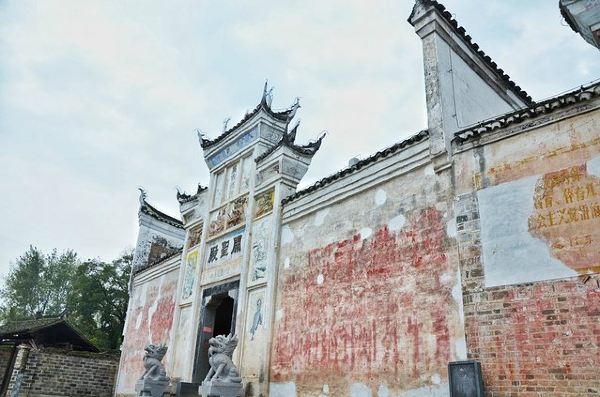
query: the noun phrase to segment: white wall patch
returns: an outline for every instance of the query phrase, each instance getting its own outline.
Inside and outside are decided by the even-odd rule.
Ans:
[[[270,383],[269,394],[270,397],[296,397],[296,387],[295,383],[291,382],[285,383]]]
[[[368,228],[365,228],[361,229],[359,233],[360,233],[362,239],[366,239],[370,237],[372,234],[372,229],[367,227]]]
[[[317,284],[321,285],[321,283],[322,285],[324,281],[324,277],[323,274],[319,274],[316,279]]]
[[[404,225],[405,225],[406,219],[403,214],[399,214],[388,222],[388,227],[390,231],[397,231],[401,230]]]
[[[376,193],[375,194],[375,202],[378,206],[382,205],[386,202],[387,198],[387,192],[382,189],[378,189]]]
[[[292,242],[294,239],[294,234],[289,226],[286,225],[282,227],[281,234],[281,239],[282,245],[288,244]]]

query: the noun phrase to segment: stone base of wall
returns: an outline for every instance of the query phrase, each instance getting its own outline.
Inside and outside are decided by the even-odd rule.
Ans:
[[[29,346],[21,345],[19,350],[10,382],[8,395],[13,396],[42,397],[73,396],[112,397],[119,360],[119,355],[112,353],[95,353],[56,349],[33,349]]]

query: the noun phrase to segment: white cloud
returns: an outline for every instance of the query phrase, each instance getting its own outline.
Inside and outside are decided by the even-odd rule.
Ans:
[[[154,203],[175,215],[174,186],[193,190],[197,182],[207,183],[207,173],[193,129],[200,128],[216,136],[225,117],[231,115],[234,122],[257,103],[265,76],[276,86],[275,106],[288,106],[296,96],[302,97],[300,141],[315,138],[323,129],[330,132],[302,185],[338,170],[353,156],[365,156],[426,127],[420,40],[406,21],[413,1],[273,1],[243,2],[178,1],[174,2],[111,1],[84,3],[73,0],[28,1],[0,3],[0,174],[1,181],[0,274],[6,272],[6,264],[32,244],[44,249],[73,248],[85,257],[111,258],[136,241],[137,185],[146,186]],[[582,82],[595,70],[595,51],[561,24],[556,4],[542,1],[487,3],[446,0],[446,4],[475,39],[520,84],[532,94],[549,95]]]

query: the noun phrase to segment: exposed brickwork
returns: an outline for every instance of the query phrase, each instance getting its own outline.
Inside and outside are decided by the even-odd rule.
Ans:
[[[74,396],[111,397],[113,392],[113,387],[118,366],[118,356],[98,353],[81,353],[56,349],[40,350],[31,349],[28,355],[20,353],[20,357],[17,361],[9,390],[9,395],[16,389],[17,378],[20,378],[19,396],[25,396],[32,397],[49,395]],[[27,361],[22,362],[23,358]]]
[[[9,364],[10,359],[12,350],[14,348],[11,346],[0,346],[0,384],[2,384],[6,368]]]
[[[600,277],[596,275],[559,280],[489,288],[484,288],[484,274],[480,257],[479,221],[475,194],[460,196],[456,204],[457,223],[464,303],[465,325],[469,358],[481,361],[486,389],[486,396],[546,396],[550,397],[592,395],[600,394]]]

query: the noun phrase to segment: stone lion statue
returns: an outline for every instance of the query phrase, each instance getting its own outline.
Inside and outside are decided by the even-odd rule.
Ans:
[[[208,352],[209,358],[209,363],[211,367],[204,381],[216,381],[234,383],[241,383],[242,380],[236,367],[232,361],[232,355],[238,343],[238,337],[231,334],[227,336],[223,335],[215,336],[209,340],[209,348]]]
[[[166,375],[165,369],[161,361],[167,352],[167,346],[163,345],[156,345],[150,344],[145,347],[145,355],[143,360],[145,371],[140,380],[165,381],[169,381],[169,379]]]

